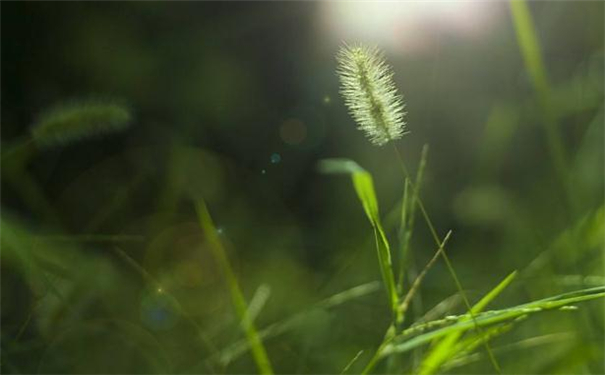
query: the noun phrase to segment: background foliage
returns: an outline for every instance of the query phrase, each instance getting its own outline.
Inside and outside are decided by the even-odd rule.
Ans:
[[[603,2],[530,2],[539,47],[524,53],[540,54],[544,71],[527,70],[521,40],[532,31],[516,27],[507,2],[481,3],[489,27],[462,32],[445,28],[440,20],[428,18],[410,35],[405,27],[389,29],[377,13],[365,13],[372,26],[333,31],[353,10],[353,5],[312,2],[2,2],[2,371],[6,373],[249,373],[257,370],[250,354],[236,349],[244,338],[223,277],[198,222],[194,201],[205,200],[258,329],[272,326],[276,335],[264,343],[276,373],[339,373],[360,350],[365,350],[348,371],[360,372],[389,325],[389,307],[381,286],[372,231],[348,179],[318,174],[317,163],[323,158],[351,157],[372,174],[388,238],[396,242],[397,232],[391,213],[402,196],[403,182],[391,149],[374,147],[357,131],[339,96],[334,56],[342,40],[362,41],[383,47],[406,102],[409,133],[396,146],[415,171],[424,144],[431,146],[421,195],[441,235],[453,230],[446,249],[470,299],[476,302],[515,269],[518,278],[491,304],[497,309],[577,289],[604,284]],[[600,301],[583,304],[578,311],[544,313],[492,342],[505,373],[603,373],[603,307]],[[57,104],[90,98],[123,102],[131,112],[131,126],[124,132],[50,148],[38,148],[26,139],[43,112]],[[427,275],[410,313],[415,320],[444,300],[442,315],[465,313],[444,263],[438,261]],[[418,272],[436,251],[429,232],[419,220],[412,241],[412,271]],[[552,121],[563,142],[569,184],[561,183],[544,131],[544,121]],[[483,356],[448,372],[485,373],[493,370]],[[366,283],[344,302],[327,297]],[[425,352],[421,348],[406,358],[406,370]],[[471,13],[463,21],[472,26],[481,15]],[[547,86],[536,86],[536,74],[543,74]],[[393,3],[376,5],[383,8],[412,6]],[[387,40],[372,31],[386,29]]]

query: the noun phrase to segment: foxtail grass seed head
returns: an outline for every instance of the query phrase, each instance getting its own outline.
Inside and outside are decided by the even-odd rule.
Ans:
[[[390,66],[386,63],[382,54],[377,48],[358,45],[343,45],[337,55],[338,67],[337,71],[341,84],[340,92],[343,97],[351,115],[361,130],[365,132],[370,141],[374,144],[380,146],[390,141],[401,138],[407,131],[404,119],[404,105],[403,98],[398,92],[393,80],[393,74]]]
[[[107,133],[115,133],[126,129],[130,124],[132,115],[127,107],[116,103],[103,101],[88,100],[61,104],[52,107],[42,114],[31,130],[32,136],[36,143],[43,147],[52,147],[67,144],[78,140],[92,137]]]

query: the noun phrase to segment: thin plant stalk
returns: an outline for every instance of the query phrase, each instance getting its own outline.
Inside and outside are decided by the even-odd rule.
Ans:
[[[439,248],[443,246],[419,196],[417,186],[411,180],[403,159],[393,141],[402,137],[407,133],[403,97],[399,95],[393,79],[393,73],[380,51],[375,47],[366,47],[362,45],[345,45],[340,50],[337,56],[337,60],[339,64],[337,72],[340,78],[341,86],[340,92],[343,97],[351,115],[357,124],[359,129],[364,131],[370,142],[377,146],[381,146],[389,143],[393,146],[403,173],[404,181],[409,181],[413,194],[436,243]],[[475,322],[473,311],[466,295],[446,253],[442,251],[441,254],[473,320]],[[397,322],[402,319],[396,306],[392,326],[386,331],[385,340],[393,336],[389,333],[397,328]],[[487,342],[485,346],[495,370],[500,374],[500,368],[495,359]],[[388,261],[388,271],[392,277],[392,267]],[[366,202],[362,199],[365,210],[370,211]],[[475,324],[477,332],[481,333],[479,326]],[[390,300],[399,300],[397,296]],[[397,289],[392,279],[394,289],[389,290]]]
[[[225,276],[236,312],[240,319],[242,328],[250,345],[253,358],[260,374],[269,375],[273,374],[273,370],[266,351],[261,339],[250,316],[248,307],[224,247],[218,236],[216,229],[204,201],[198,199],[196,206],[200,224],[206,236],[208,242],[218,264]]]
[[[449,239],[451,232],[449,230],[443,241],[441,241],[438,249],[433,257],[425,267],[422,273],[418,276],[408,292],[402,303],[399,305],[397,314],[398,320],[398,325],[402,325],[406,310],[411,299],[419,287],[422,280],[428,271],[436,261],[439,254],[443,252],[445,245]],[[364,369],[362,374],[369,374],[373,369],[382,357],[383,353],[382,352],[383,348],[395,337],[390,330],[388,330],[384,339]],[[394,328],[394,325],[390,326]]]
[[[577,210],[577,198],[573,191],[569,177],[569,158],[566,151],[561,133],[558,128],[558,117],[552,103],[552,93],[546,68],[543,59],[539,40],[529,7],[525,0],[510,0],[509,3],[518,45],[524,61],[524,65],[542,111],[542,122],[546,138],[547,145],[553,165],[554,171],[561,184],[566,200],[572,211]]]
[[[436,244],[440,249],[443,245],[443,243],[440,239],[419,195],[414,193],[417,191],[416,185],[410,180],[408,171],[400,152],[396,146],[391,142],[403,174],[405,179],[409,180],[412,188],[413,194],[420,210],[427,225]],[[473,314],[471,305],[464,291],[460,281],[445,251],[440,251],[442,257],[455,284],[469,314],[474,323],[476,331],[481,334],[482,331],[476,322],[475,315]],[[494,355],[488,342],[484,341],[484,346],[488,354],[489,359],[497,373],[501,375],[501,369]]]
[[[410,193],[411,186],[409,178],[405,180],[404,196],[402,202],[402,210],[399,234],[400,246],[401,248],[399,266],[400,268],[399,272],[398,289],[400,293],[403,293],[403,284],[406,273],[406,269],[409,269],[408,274],[409,282],[413,283],[418,276],[415,270],[415,265],[410,261],[410,257],[414,258],[411,252],[411,240],[415,224],[416,210],[416,205],[415,201],[422,183],[428,154],[428,145],[425,144],[422,150],[420,162],[416,175],[416,190]],[[417,303],[419,295],[414,293]],[[398,322],[399,326],[403,322]],[[410,200],[410,194],[412,195]]]
[[[404,318],[410,303],[412,299],[418,291],[421,284],[428,271],[434,264],[443,251],[445,245],[449,239],[452,233],[450,229],[441,243],[441,245],[426,265],[422,271],[416,278],[410,287],[410,288],[399,307],[402,320],[399,324],[403,324]]]

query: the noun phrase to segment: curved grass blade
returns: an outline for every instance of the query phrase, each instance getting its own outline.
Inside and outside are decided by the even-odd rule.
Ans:
[[[498,353],[505,353],[524,349],[528,349],[554,343],[567,342],[571,341],[576,336],[571,332],[563,332],[561,333],[555,333],[532,337],[506,345],[495,347],[493,350]],[[455,358],[450,361],[444,366],[443,370],[449,370],[453,368],[462,366],[480,360],[483,354],[477,352],[474,353]]]
[[[457,344],[458,340],[465,331],[453,331],[437,344],[421,363],[420,374],[431,374],[435,372],[448,360],[456,353]],[[509,275],[477,303],[472,307],[471,312],[473,315],[479,313],[509,285],[516,276],[516,271],[515,271]]]
[[[398,314],[398,299],[391,258],[391,249],[381,222],[373,181],[372,175],[355,162],[348,159],[325,159],[320,162],[319,168],[321,172],[331,174],[350,174],[357,195],[361,202],[367,217],[373,227],[378,258],[382,276],[387,292],[391,309],[394,317]]]
[[[270,325],[259,331],[259,335],[261,339],[266,340],[275,337],[284,333],[295,327],[311,310],[318,308],[329,309],[349,301],[375,292],[381,288],[378,281],[359,285],[331,296],[319,302],[311,307],[288,318]],[[249,342],[242,340],[231,345],[223,350],[220,355],[220,362],[224,365],[226,365],[246,352],[250,347]]]
[[[562,294],[523,304],[510,308],[486,312],[476,315],[476,323],[480,326],[488,326],[499,323],[507,322],[524,315],[529,315],[544,311],[556,309],[576,303],[595,299],[605,297],[605,286],[589,288]],[[451,320],[457,323],[419,335],[408,340],[405,340],[409,333],[405,332],[396,337],[390,344],[385,347],[381,354],[384,357],[397,353],[403,353],[422,345],[429,343],[434,340],[444,337],[454,332],[460,331],[464,332],[474,328],[474,323],[470,318],[470,314],[464,314]]]

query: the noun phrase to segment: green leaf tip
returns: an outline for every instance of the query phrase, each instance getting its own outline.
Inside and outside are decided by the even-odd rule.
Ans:
[[[132,118],[130,110],[125,106],[115,102],[94,100],[86,100],[59,104],[52,107],[43,113],[31,130],[32,137],[37,144],[43,147],[53,147],[68,144],[82,139],[91,138],[103,134],[120,132],[126,129],[130,125]]]
[[[365,132],[369,140],[374,144],[380,146],[390,141],[401,138],[407,131],[404,119],[405,114],[403,98],[398,92],[393,80],[393,74],[391,68],[386,62],[383,55],[378,48],[359,45],[345,45],[341,47],[336,57],[338,64],[337,73],[340,79],[341,87],[340,92],[343,97],[351,115],[357,124],[359,129]]]
[[[390,245],[387,238],[380,218],[377,199],[371,174],[354,161],[349,159],[325,159],[321,160],[318,166],[319,171],[323,173],[334,174],[350,174],[354,188],[366,215],[373,228],[376,244],[377,253],[380,269],[387,292],[391,308],[394,316],[397,314],[399,301],[396,290],[396,286],[392,268],[391,252]]]

